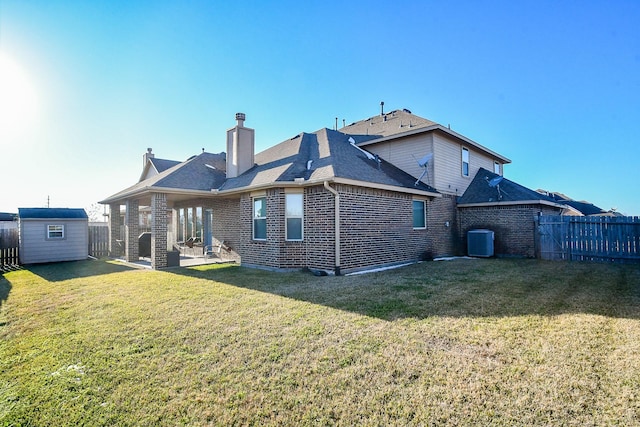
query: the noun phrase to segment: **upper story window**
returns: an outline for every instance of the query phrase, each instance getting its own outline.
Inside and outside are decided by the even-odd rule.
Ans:
[[[286,227],[285,231],[286,235],[286,240],[293,241],[299,241],[303,240],[303,194],[286,194],[285,198],[286,208],[285,206]]]
[[[426,229],[426,202],[423,200],[413,200],[413,229]]]
[[[499,162],[495,161],[494,164],[494,173],[500,175],[501,175],[501,166]]]
[[[463,147],[462,150],[462,175],[466,177],[470,176],[469,175],[469,151],[468,149]]]
[[[64,225],[47,225],[47,239],[64,239]]]
[[[266,240],[267,236],[266,229],[266,197],[257,197],[253,199],[253,240]]]

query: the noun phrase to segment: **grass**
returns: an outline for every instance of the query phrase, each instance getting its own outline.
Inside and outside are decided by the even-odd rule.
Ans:
[[[318,277],[301,273],[281,274],[230,266],[210,266],[161,272],[130,269],[104,260],[36,266],[0,275],[0,425],[431,425],[640,425],[640,266],[489,259],[424,263],[379,273],[342,277]]]

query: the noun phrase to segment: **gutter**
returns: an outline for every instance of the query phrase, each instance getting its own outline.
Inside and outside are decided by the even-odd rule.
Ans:
[[[335,207],[335,217],[334,221],[335,229],[334,234],[335,232],[335,269],[334,271],[336,276],[340,276],[340,209],[340,202],[339,193],[333,188],[329,185],[328,181],[324,181],[323,184],[324,188],[326,189],[334,195]]]
[[[502,206],[529,205],[542,205],[554,207],[559,208],[567,208],[570,206],[562,204],[549,201],[541,200],[522,200],[520,201],[504,201],[487,202],[467,203],[459,204],[456,206],[461,208],[474,207],[479,207]]]

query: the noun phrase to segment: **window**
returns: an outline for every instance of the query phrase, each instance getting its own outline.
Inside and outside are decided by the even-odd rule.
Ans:
[[[258,240],[266,240],[267,236],[266,229],[266,197],[259,197],[253,199],[253,239]]]
[[[413,229],[426,229],[426,202],[422,200],[413,200]]]
[[[469,175],[469,150],[466,148],[462,148],[462,175],[466,177],[470,176]]]
[[[47,225],[47,239],[64,239],[64,225]]]
[[[303,194],[286,194],[286,240],[300,241],[303,240]]]
[[[494,164],[494,173],[501,175],[501,166],[499,162],[495,161]]]

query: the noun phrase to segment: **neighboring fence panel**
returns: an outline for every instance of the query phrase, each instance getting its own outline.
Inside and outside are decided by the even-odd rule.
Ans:
[[[89,255],[98,258],[105,257],[109,255],[109,229],[107,226],[89,225]]]
[[[9,229],[0,229],[0,269],[11,266],[15,266],[19,264],[19,232],[17,228],[13,228]]]
[[[640,262],[640,217],[585,217],[563,216],[538,216],[537,250],[539,258],[549,260],[602,261],[621,262]]]

